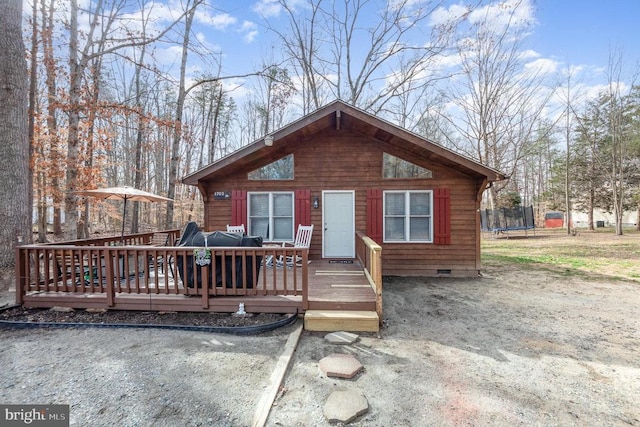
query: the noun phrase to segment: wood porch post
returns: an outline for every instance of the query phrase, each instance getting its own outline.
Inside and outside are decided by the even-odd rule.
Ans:
[[[115,304],[115,299],[114,280],[115,280],[113,268],[114,266],[114,259],[115,259],[112,255],[112,249],[102,249],[101,259],[103,259],[105,264],[106,280],[106,285],[105,292],[106,290],[107,303],[108,307],[113,307]],[[117,258],[117,249],[115,255]]]
[[[21,305],[23,304],[27,286],[27,275],[28,267],[27,256],[24,254],[27,252],[19,247],[15,247],[15,257],[16,275],[15,279],[16,297],[16,304]]]

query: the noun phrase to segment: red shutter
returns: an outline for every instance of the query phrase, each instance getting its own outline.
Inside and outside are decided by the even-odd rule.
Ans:
[[[435,226],[435,236],[434,243],[438,245],[447,245],[451,244],[451,236],[450,225],[451,221],[450,202],[450,188],[437,188],[435,191],[434,214]]]
[[[247,220],[247,192],[242,190],[232,190],[232,212],[231,225],[240,225],[245,224],[245,230],[248,225],[246,222]]]
[[[381,244],[383,240],[383,231],[382,227],[383,221],[383,211],[382,190],[376,189],[367,189],[367,235],[372,239],[379,244]]]
[[[297,229],[297,225],[304,225],[306,226],[311,225],[310,200],[311,194],[311,190],[295,190],[295,223]]]

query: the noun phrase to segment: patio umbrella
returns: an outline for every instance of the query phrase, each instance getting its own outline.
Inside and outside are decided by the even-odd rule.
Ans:
[[[172,199],[137,189],[127,186],[120,187],[112,187],[106,188],[76,191],[75,194],[94,197],[102,199],[117,200],[124,200],[123,214],[122,219],[122,225],[121,240],[123,240],[127,205],[127,200],[136,201],[153,202],[170,201],[174,200]]]

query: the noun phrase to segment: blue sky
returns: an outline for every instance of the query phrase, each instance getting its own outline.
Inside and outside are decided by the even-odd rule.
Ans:
[[[637,28],[640,17],[640,0],[484,0],[484,6],[495,13],[499,13],[499,2],[511,3],[520,2],[522,17],[534,21],[533,32],[526,38],[525,45],[531,62],[544,65],[552,73],[571,66],[579,70],[575,80],[593,87],[606,82],[605,73],[611,49],[622,50],[625,68],[629,79],[640,63],[640,32]],[[202,45],[221,55],[222,68],[221,75],[245,74],[259,68],[262,62],[272,58],[277,60],[281,52],[281,45],[275,36],[266,29],[266,23],[284,31],[287,21],[277,6],[276,0],[207,0],[207,6],[198,9],[194,31]],[[145,7],[153,10],[158,28],[162,28],[178,16],[185,0],[144,0]],[[156,52],[162,63],[172,66],[172,74],[176,73],[180,54],[180,46],[175,45]],[[210,67],[203,68],[196,55],[190,55],[192,78],[206,71],[216,74],[218,70]],[[458,9],[469,0],[446,0],[446,14]],[[303,7],[307,4],[307,0],[288,0],[292,4]],[[30,14],[31,0],[24,0],[25,15]],[[246,84],[235,92],[238,96],[250,87]],[[82,7],[95,0],[78,0]],[[244,83],[239,80],[225,82],[230,85]],[[385,0],[371,0],[372,4],[383,4]],[[138,2],[131,0],[130,4],[133,8]],[[414,2],[422,0],[408,0]]]
[[[603,67],[607,65],[610,48],[623,50],[626,61],[632,64],[640,61],[640,0],[538,0],[536,17],[538,24],[535,32],[531,37],[532,48],[547,57],[575,65],[587,65],[595,67]]]
[[[533,33],[526,38],[525,46],[533,54],[531,59],[546,63],[550,70],[558,71],[571,66],[579,70],[576,78],[584,84],[596,87],[606,81],[605,73],[611,50],[622,50],[625,66],[630,76],[640,62],[640,32],[637,28],[640,17],[640,0],[522,0],[523,15],[535,21]],[[240,74],[256,69],[264,58],[279,54],[279,42],[265,28],[265,19],[270,25],[280,28],[286,21],[272,0],[220,0],[212,2],[213,8],[199,16],[199,29],[203,38],[220,49],[223,55],[223,74]],[[461,1],[450,1],[447,5],[449,12],[465,2]],[[485,5],[493,6],[497,10],[498,1],[490,2],[486,1]]]

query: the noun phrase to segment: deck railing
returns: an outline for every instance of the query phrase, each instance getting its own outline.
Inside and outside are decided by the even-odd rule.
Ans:
[[[365,273],[376,296],[376,311],[379,317],[381,324],[382,322],[382,274],[382,248],[373,240],[361,232],[356,232],[356,255],[365,270]]]
[[[273,295],[302,296],[302,309],[308,307],[308,249],[287,247],[195,247],[153,246],[149,244],[153,233],[144,233],[124,238],[128,245],[120,245],[120,237],[76,241],[63,244],[27,245],[16,248],[16,303],[23,304],[26,295],[33,293],[67,293],[106,296],[107,306],[113,307],[118,294],[157,294],[194,295],[201,296],[203,309],[208,307],[210,296],[250,296]],[[170,236],[177,236],[177,231]]]

